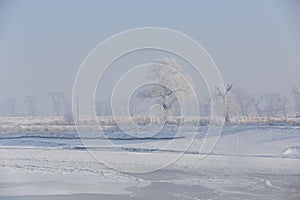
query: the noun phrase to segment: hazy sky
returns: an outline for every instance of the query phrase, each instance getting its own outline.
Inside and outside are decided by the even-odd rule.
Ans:
[[[48,1],[30,0],[24,1],[0,0],[0,102],[11,97],[21,100],[28,95],[33,95],[46,105],[48,100],[47,96],[50,91],[58,90],[70,95],[77,70],[85,57],[97,44],[113,34],[132,28],[148,26],[154,26],[170,28],[183,32],[195,39],[206,48],[218,66],[226,83],[231,82],[240,87],[246,88],[254,93],[276,92],[289,94],[293,85],[300,87],[300,3],[296,0],[279,1],[275,0],[223,1],[178,1],[173,0],[165,1],[158,0],[144,1],[69,1],[54,0]]]

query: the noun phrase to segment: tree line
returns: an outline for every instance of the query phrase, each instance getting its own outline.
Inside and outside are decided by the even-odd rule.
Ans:
[[[221,93],[219,89],[216,86],[216,93],[214,98],[220,98],[224,102],[225,112],[225,121],[230,121],[231,116],[232,117],[287,117],[288,115],[292,115],[296,117],[300,117],[300,94],[299,90],[296,86],[291,90],[290,95],[286,96],[279,93],[268,93],[260,95],[256,95],[249,92],[248,90],[236,87],[235,88],[232,84],[227,86],[225,93]],[[206,112],[205,115],[209,115]]]
[[[23,100],[19,101],[18,101],[14,98],[10,98],[0,103],[0,112],[1,116],[12,116],[10,117],[19,116],[37,116],[42,114],[39,109],[38,106],[38,99],[34,96],[26,96]],[[64,116],[70,114],[71,114],[71,105],[67,100],[65,94],[62,92],[57,91],[53,91],[48,94],[48,98],[51,105],[52,111],[51,115],[56,116]]]
[[[156,80],[159,84],[149,85],[136,92],[130,102],[129,108],[131,116],[143,115],[147,115],[147,109],[154,104],[159,105],[160,109],[159,113],[165,117],[181,115],[179,101],[184,100],[189,107],[191,116],[195,108],[194,102],[190,104],[189,99],[192,93],[190,85],[194,83],[191,77],[183,72],[183,69],[174,58],[164,58],[164,59],[156,60],[153,65],[149,70],[147,79]],[[300,93],[298,87],[293,87],[288,97],[278,93],[272,93],[260,95],[251,94],[248,90],[240,88],[233,84],[229,84],[223,89],[217,85],[214,91],[211,91],[210,97],[203,98],[199,100],[200,110],[199,112],[201,116],[210,116],[211,100],[219,101],[220,105],[222,105],[222,109],[219,109],[227,122],[233,117],[285,117],[288,115],[292,115],[296,117],[300,117]],[[33,96],[26,96],[22,102],[17,102],[14,98],[10,98],[0,104],[0,116],[36,116],[41,115],[37,106],[37,98]],[[48,94],[48,98],[51,104],[52,112],[52,116],[64,116],[68,121],[73,121],[71,103],[72,102],[67,100],[63,92],[53,91]],[[112,113],[110,100],[97,100],[95,106],[95,111],[98,116],[111,116]],[[24,111],[20,112],[18,108],[23,104]],[[117,108],[126,111],[127,108]]]

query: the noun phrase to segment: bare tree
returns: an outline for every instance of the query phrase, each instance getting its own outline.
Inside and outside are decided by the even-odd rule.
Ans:
[[[300,93],[297,87],[294,87],[292,90],[292,95],[293,97],[296,110],[297,113],[295,114],[298,116],[300,116]]]
[[[4,103],[4,105],[7,111],[7,114],[10,116],[15,116],[16,114],[16,110],[17,102],[14,98],[11,98],[7,99]]]
[[[57,116],[61,115],[64,107],[64,94],[61,92],[53,91],[55,92],[50,92],[48,96],[49,96],[50,101],[52,102],[54,115]]]
[[[65,104],[64,107],[64,111],[63,115],[65,120],[68,124],[74,124],[74,120],[72,110],[72,108],[70,104]]]
[[[283,96],[280,94],[272,93],[274,94],[265,94],[261,97],[260,102],[260,106],[261,110],[265,113],[266,116],[271,117],[277,117],[281,115],[284,116],[286,116],[287,110],[287,106],[286,108],[287,103],[287,99]]]
[[[202,100],[201,100],[198,102],[200,106],[200,113],[204,116],[209,116],[211,111],[210,108],[211,110],[211,97],[207,97],[207,96]]]
[[[257,97],[252,97],[251,100],[251,102],[254,106],[256,112],[259,117],[262,117],[263,113],[261,106],[261,97],[259,96],[255,96]]]
[[[96,110],[96,112],[97,116],[110,116],[112,114],[110,106],[110,102],[106,100],[99,100],[101,101],[96,101],[96,106],[95,104]]]
[[[3,103],[1,101],[0,106],[0,114],[1,116],[5,115],[5,109],[3,108],[5,108]]]
[[[144,89],[137,94],[141,99],[147,99],[155,102],[161,105],[162,108],[165,112],[167,116],[171,115],[173,111],[175,106],[179,99],[177,98],[184,98],[185,96],[189,96],[192,92],[189,84],[191,84],[191,78],[184,74],[181,66],[177,63],[175,59],[171,58],[164,58],[166,59],[159,60],[155,63],[149,72],[149,79],[154,79],[161,84],[157,85],[157,84],[149,86]],[[172,86],[170,88],[166,86]]]
[[[275,104],[277,113],[275,114],[280,115],[286,117],[287,115],[287,107],[288,99],[285,97],[281,95],[277,95],[279,96],[276,98]]]
[[[225,121],[228,122],[230,121],[230,114],[232,113],[233,109],[232,98],[229,98],[229,94],[230,94],[229,92],[231,91],[233,84],[228,84],[225,90],[225,92],[222,92],[220,88],[219,87],[215,87],[216,91],[216,97],[220,97],[222,99],[224,106],[225,111],[224,109],[224,111]]]
[[[27,96],[24,101],[24,103],[26,106],[28,110],[28,115],[32,116],[36,115],[37,108],[36,103],[37,100],[36,99],[34,96]]]
[[[239,111],[239,112],[241,115],[242,116],[248,116],[250,107],[252,102],[251,101],[251,96],[249,92],[247,90],[239,88],[234,88],[232,91],[233,95],[234,94]]]

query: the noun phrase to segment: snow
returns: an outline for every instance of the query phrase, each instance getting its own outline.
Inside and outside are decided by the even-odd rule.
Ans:
[[[300,158],[300,146],[293,146],[291,147],[290,147],[284,150],[283,154],[288,155],[292,155],[299,156]]]
[[[133,167],[137,170],[159,168],[164,161],[182,154],[185,146],[194,136],[191,131],[194,127],[183,127],[183,134],[178,137],[173,131],[179,127],[168,127],[160,133],[159,137],[145,138],[124,137],[124,133],[112,126],[107,126],[107,133],[111,143],[93,144],[84,147],[76,132],[15,132],[0,132],[0,199],[24,197],[29,196],[31,200],[38,195],[74,195],[80,199],[86,199],[80,194],[91,195],[96,195],[94,199],[106,199],[104,195],[109,195],[119,199],[140,199],[144,198],[185,199],[300,199],[300,127],[289,125],[272,126],[259,124],[237,125],[232,124],[224,127],[221,137],[210,155],[203,159],[199,158],[199,150],[207,130],[205,126],[200,127],[191,145],[182,157],[172,164],[160,170],[150,173],[135,174],[121,172],[124,168]],[[110,168],[103,163],[98,161],[95,157],[105,160],[109,165],[122,170],[118,171]],[[94,141],[97,135],[91,134],[84,139],[90,141]],[[173,145],[165,146],[172,140]],[[98,138],[101,142],[104,138]]]

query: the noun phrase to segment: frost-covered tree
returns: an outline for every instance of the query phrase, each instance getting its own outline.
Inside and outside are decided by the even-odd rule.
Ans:
[[[64,108],[64,94],[62,92],[54,91],[52,92],[50,92],[49,95],[48,95],[53,107],[53,111],[55,116],[57,116],[61,115]]]
[[[251,102],[254,107],[256,113],[258,117],[262,117],[263,115],[263,111],[261,107],[262,98],[259,96],[255,96],[251,98]]]
[[[297,87],[294,87],[292,90],[292,94],[294,101],[296,112],[297,116],[299,116],[300,114],[300,93]]]
[[[165,112],[166,116],[172,115],[172,111],[173,112],[176,105],[178,105],[179,99],[182,100],[192,94],[192,90],[190,86],[192,82],[191,78],[183,72],[182,67],[178,64],[176,60],[172,58],[165,58],[161,60],[157,60],[150,70],[148,74],[148,79],[156,80],[160,84],[156,84],[146,87],[136,95],[141,99],[146,99],[161,105],[161,109]]]
[[[211,108],[211,97],[206,96],[206,98],[205,96],[202,100],[201,98],[198,103],[199,103],[200,109],[200,114],[204,116],[210,116]]]
[[[71,105],[67,103],[67,104],[64,105],[64,109],[63,116],[67,124],[74,124],[74,120],[73,116],[72,109]]]
[[[5,115],[5,112],[4,105],[1,101],[0,104],[0,114],[1,116]]]
[[[286,116],[287,110],[287,98],[286,98],[280,94],[274,93],[270,94],[265,94],[261,97],[260,102],[260,106],[261,110],[265,113],[266,116],[271,117]]]
[[[37,108],[36,103],[37,99],[33,96],[28,96],[24,99],[24,103],[27,108],[28,112],[29,117],[30,116],[32,116],[36,115]]]
[[[287,111],[288,99],[284,96],[280,94],[276,93],[272,93],[268,94],[264,94],[260,96],[256,96],[251,98],[252,105],[254,106],[256,113],[259,117],[264,117],[262,116],[271,117],[287,116]]]
[[[284,96],[280,94],[276,94],[275,97],[274,106],[275,112],[275,116],[282,116],[286,117],[287,113],[287,109],[288,99]]]
[[[241,116],[248,116],[249,114],[250,108],[252,103],[251,100],[251,96],[249,92],[245,89],[239,88],[234,88],[232,91],[232,92],[234,95],[235,101],[237,105],[237,107]]]
[[[221,92],[223,91],[218,87],[215,87],[215,98],[221,98],[222,101],[224,105],[224,112],[225,122],[229,122],[230,120],[230,115],[234,112],[235,108],[234,98],[230,92],[232,88],[233,84],[228,84],[225,90],[225,92]]]
[[[96,106],[95,104],[96,112],[97,116],[111,116],[112,114],[111,109],[110,102],[106,100],[99,100],[97,101],[96,102]]]
[[[17,102],[14,98],[11,98],[7,99],[4,103],[4,107],[5,107],[7,112],[6,112],[9,116],[13,116],[12,117],[16,115],[16,110]]]

